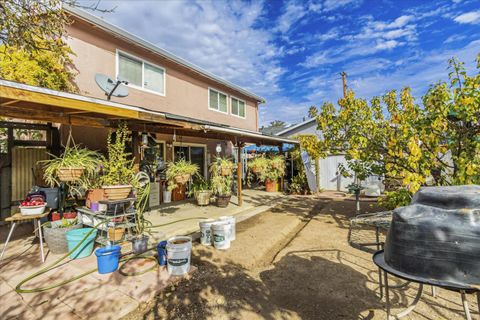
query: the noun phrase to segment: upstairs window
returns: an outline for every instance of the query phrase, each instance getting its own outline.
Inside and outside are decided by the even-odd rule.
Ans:
[[[209,109],[219,111],[224,113],[228,113],[227,99],[227,95],[218,91],[211,89],[209,89]]]
[[[232,97],[231,98],[231,114],[234,115],[244,118],[245,118],[245,101]]]
[[[129,82],[129,84],[137,87],[163,95],[165,95],[165,70],[161,68],[148,63],[140,59],[118,52],[118,77]]]

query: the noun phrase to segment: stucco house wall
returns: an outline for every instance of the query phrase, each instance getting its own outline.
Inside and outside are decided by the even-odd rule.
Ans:
[[[202,76],[197,73],[164,58],[139,46],[135,46],[122,39],[116,38],[107,32],[73,16],[73,23],[67,27],[67,42],[75,54],[72,58],[75,67],[78,73],[76,77],[76,83],[82,94],[98,98],[105,98],[105,94],[96,84],[94,78],[96,73],[102,73],[112,78],[116,78],[117,66],[117,50],[144,60],[150,63],[164,68],[166,75],[166,85],[165,96],[135,88],[129,86],[129,95],[124,98],[112,97],[111,101],[116,101],[145,108],[227,125],[243,129],[258,131],[258,105],[257,101],[221,84]],[[209,87],[228,95],[229,107],[228,114],[208,109],[208,99]],[[230,95],[246,102],[245,119],[231,114],[230,105]]]

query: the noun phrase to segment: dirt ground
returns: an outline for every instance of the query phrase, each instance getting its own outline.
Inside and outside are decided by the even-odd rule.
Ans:
[[[379,295],[377,270],[371,259],[372,254],[351,247],[347,240],[349,233],[349,219],[355,211],[355,203],[338,195],[326,193],[318,197],[294,197],[286,204],[260,214],[237,225],[237,237],[230,250],[223,252],[196,244],[193,251],[193,262],[198,268],[192,279],[186,280],[164,292],[125,318],[129,319],[385,319],[384,300],[380,300]],[[459,294],[437,288],[436,299],[430,294],[430,288],[425,288],[421,301],[413,312],[405,319],[463,319],[463,311]],[[417,285],[411,285],[406,289],[391,289],[391,299],[394,313],[399,312],[412,301],[417,289]],[[362,212],[374,212],[382,210],[373,202],[364,202],[362,206]],[[468,296],[472,317],[478,316],[474,296]],[[374,236],[370,231],[362,231],[354,235],[363,239]],[[278,237],[279,232],[286,232],[282,237]],[[398,281],[391,277],[391,282]]]

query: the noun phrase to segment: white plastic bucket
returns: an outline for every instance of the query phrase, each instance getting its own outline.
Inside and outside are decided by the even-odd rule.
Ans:
[[[185,236],[176,236],[167,240],[166,250],[167,252],[167,270],[170,275],[179,276],[184,275],[189,272],[190,268],[191,257],[192,241],[191,237]]]
[[[215,222],[212,226],[212,231],[214,247],[217,249],[225,250],[229,248],[230,248],[230,236],[231,226],[228,222],[224,221],[218,221],[220,222]]]
[[[200,222],[199,223],[201,234],[201,236],[200,241],[202,245],[211,246],[213,241],[212,236],[212,226],[215,222],[216,221],[212,219],[208,219]]]
[[[236,220],[234,216],[223,216],[218,219],[229,223],[231,227],[230,234],[229,239],[230,237],[230,241],[234,241],[236,238]]]
[[[163,191],[163,203],[170,203],[171,201],[172,192],[170,191]]]

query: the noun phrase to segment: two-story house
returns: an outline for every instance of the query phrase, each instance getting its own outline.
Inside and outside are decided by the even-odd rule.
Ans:
[[[6,132],[0,138],[0,219],[8,214],[10,206],[20,200],[36,182],[31,173],[37,161],[48,157],[47,152],[59,154],[61,143],[65,144],[70,129],[76,142],[94,150],[105,151],[108,132],[124,120],[132,132],[132,152],[139,166],[146,160],[163,163],[184,158],[198,165],[203,176],[208,176],[208,166],[216,155],[224,155],[243,160],[237,171],[237,185],[241,186],[246,164],[242,152],[242,147],[247,144],[257,144],[280,145],[284,142],[297,143],[292,139],[262,135],[259,131],[259,104],[266,102],[263,98],[213,74],[93,15],[77,8],[66,7],[72,23],[66,26],[68,35],[66,41],[74,53],[72,57],[74,67],[77,73],[75,81],[80,93],[74,94],[37,87],[0,79],[0,116],[10,120],[0,122],[0,128]],[[123,98],[112,96],[110,102],[95,81],[96,74],[104,74],[111,78],[128,81],[128,95]],[[42,131],[43,141],[26,141],[16,138],[15,134],[22,130]],[[241,189],[237,189],[238,195],[241,196]]]
[[[73,23],[67,27],[67,42],[75,54],[72,60],[77,71],[76,84],[83,95],[104,99],[106,94],[97,86],[94,80],[96,74],[101,73],[114,78],[128,81],[129,96],[122,98],[111,97],[115,101],[125,104],[139,106],[146,109],[164,112],[183,117],[254,132],[258,131],[259,119],[259,104],[265,102],[263,98],[204,70],[193,64],[89,13],[75,8],[66,8]],[[171,161],[183,156],[200,165],[202,172],[206,173],[207,164],[216,152],[217,144],[222,148],[222,152],[231,153],[231,144],[227,141],[181,136],[177,134],[154,134],[164,160]],[[94,143],[99,139],[92,139],[92,135],[99,136],[106,136],[106,131],[97,130],[89,134],[77,127],[77,140],[99,150],[102,146]],[[83,134],[78,134],[79,129]]]

